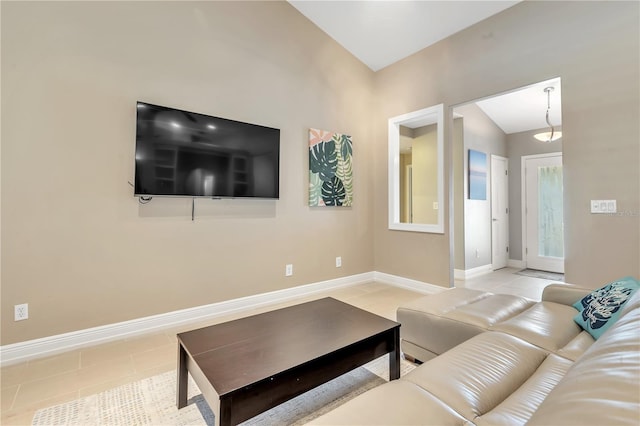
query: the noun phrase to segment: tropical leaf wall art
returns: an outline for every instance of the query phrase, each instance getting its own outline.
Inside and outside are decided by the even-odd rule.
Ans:
[[[353,150],[351,136],[315,129],[310,129],[309,134],[309,206],[352,206],[353,192],[353,177],[352,160]]]

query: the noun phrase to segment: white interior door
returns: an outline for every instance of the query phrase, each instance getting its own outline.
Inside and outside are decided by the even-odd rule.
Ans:
[[[491,155],[491,200],[492,222],[492,266],[494,270],[506,267],[508,260],[509,228],[508,203],[508,159],[501,156]]]
[[[564,237],[563,214],[563,184],[562,153],[549,154],[523,157],[525,209],[525,227],[526,231],[525,244],[525,257],[528,268],[564,273]]]

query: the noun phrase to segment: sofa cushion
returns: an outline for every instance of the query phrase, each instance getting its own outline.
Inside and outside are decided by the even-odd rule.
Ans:
[[[492,294],[480,291],[462,288],[453,288],[442,292],[422,297],[400,306],[397,310],[397,321],[403,325],[400,330],[404,351],[422,361],[426,361],[433,357],[442,353],[454,346],[484,331],[482,327],[466,324],[446,318],[447,314],[459,308],[489,297]],[[426,353],[421,354],[424,358],[419,358],[415,353],[407,351],[404,342],[410,342],[419,347],[424,348]],[[427,359],[423,355],[431,355]],[[443,329],[449,332],[443,333]]]
[[[397,320],[402,324],[401,331],[403,351],[408,354],[422,361],[426,361],[479,334],[498,322],[503,321],[525,310],[536,302],[527,299],[512,295],[493,294],[465,288],[453,288],[443,292],[423,297],[400,306],[397,311]]]
[[[407,374],[400,380],[412,382],[434,395],[470,421],[492,410],[522,385],[538,368],[546,358],[547,352],[520,339],[503,333],[486,332],[472,338],[424,364]]]
[[[542,296],[542,301],[552,302],[571,306],[578,300],[589,294],[592,290],[574,285],[563,283],[554,283],[546,286],[543,291]]]
[[[563,377],[573,362],[567,359],[551,354],[545,360],[535,372],[527,381],[493,409],[487,413],[474,419],[473,423],[478,426],[491,425],[503,425],[507,426],[524,425],[530,418],[551,391]]]
[[[529,425],[554,425],[558,424],[569,425],[638,425],[640,418],[640,394],[639,390],[640,372],[640,292],[636,292],[625,308],[620,318],[574,363],[565,376],[548,396],[531,418]]]
[[[596,339],[619,318],[622,308],[632,295],[636,291],[640,288],[640,283],[632,277],[626,277],[610,283],[601,288],[595,290],[588,295],[578,301],[573,306],[580,311],[574,318],[575,322]]]
[[[537,304],[508,320],[489,328],[489,330],[500,331],[515,336],[551,352],[555,352],[564,347],[583,330],[572,320],[577,311],[573,307],[552,302],[543,302],[535,303]]]
[[[542,302],[513,319],[507,328],[512,334],[495,331],[484,332],[453,348],[412,371],[400,379],[371,390],[311,423],[325,425],[410,424],[506,425],[564,425],[603,424],[638,425],[640,418],[640,314],[640,291],[635,293],[621,310],[620,318],[597,341],[575,324],[571,315],[576,309],[565,304]],[[555,354],[544,347],[560,347]],[[533,337],[536,332],[541,334],[539,340]],[[516,335],[530,338],[530,342]]]
[[[595,340],[590,334],[585,331],[582,331],[573,339],[566,345],[556,352],[557,354],[572,361],[576,360],[593,344]]]
[[[468,423],[444,403],[423,389],[411,383],[401,379],[384,384],[360,395],[328,413],[309,422],[308,425],[329,425],[333,426],[344,425],[463,425]]]

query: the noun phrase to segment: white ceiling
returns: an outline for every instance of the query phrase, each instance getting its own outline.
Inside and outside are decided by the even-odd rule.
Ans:
[[[472,1],[380,1],[376,0],[352,1],[288,0],[290,4],[375,72],[472,25],[504,10],[520,2],[507,0],[491,1],[476,0]],[[478,106],[507,134],[547,127],[545,116],[547,105],[547,96],[543,89],[548,86],[556,87],[551,97],[551,120],[554,125],[561,125],[560,82],[556,79],[537,84],[496,97],[477,102]]]
[[[374,71],[379,70],[474,24],[508,8],[519,2],[503,0],[495,1],[352,1],[288,0],[292,5],[321,29]]]
[[[507,134],[539,129],[548,127],[545,119],[547,107],[547,93],[543,90],[548,87],[554,88],[550,95],[550,121],[555,126],[561,126],[562,122],[561,109],[561,84],[560,77],[531,85],[508,93],[475,102],[479,107]]]

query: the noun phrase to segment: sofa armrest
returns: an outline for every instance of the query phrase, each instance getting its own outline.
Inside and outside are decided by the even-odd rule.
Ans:
[[[544,288],[542,296],[542,301],[553,302],[570,306],[593,291],[593,289],[589,289],[569,284],[551,284]]]

